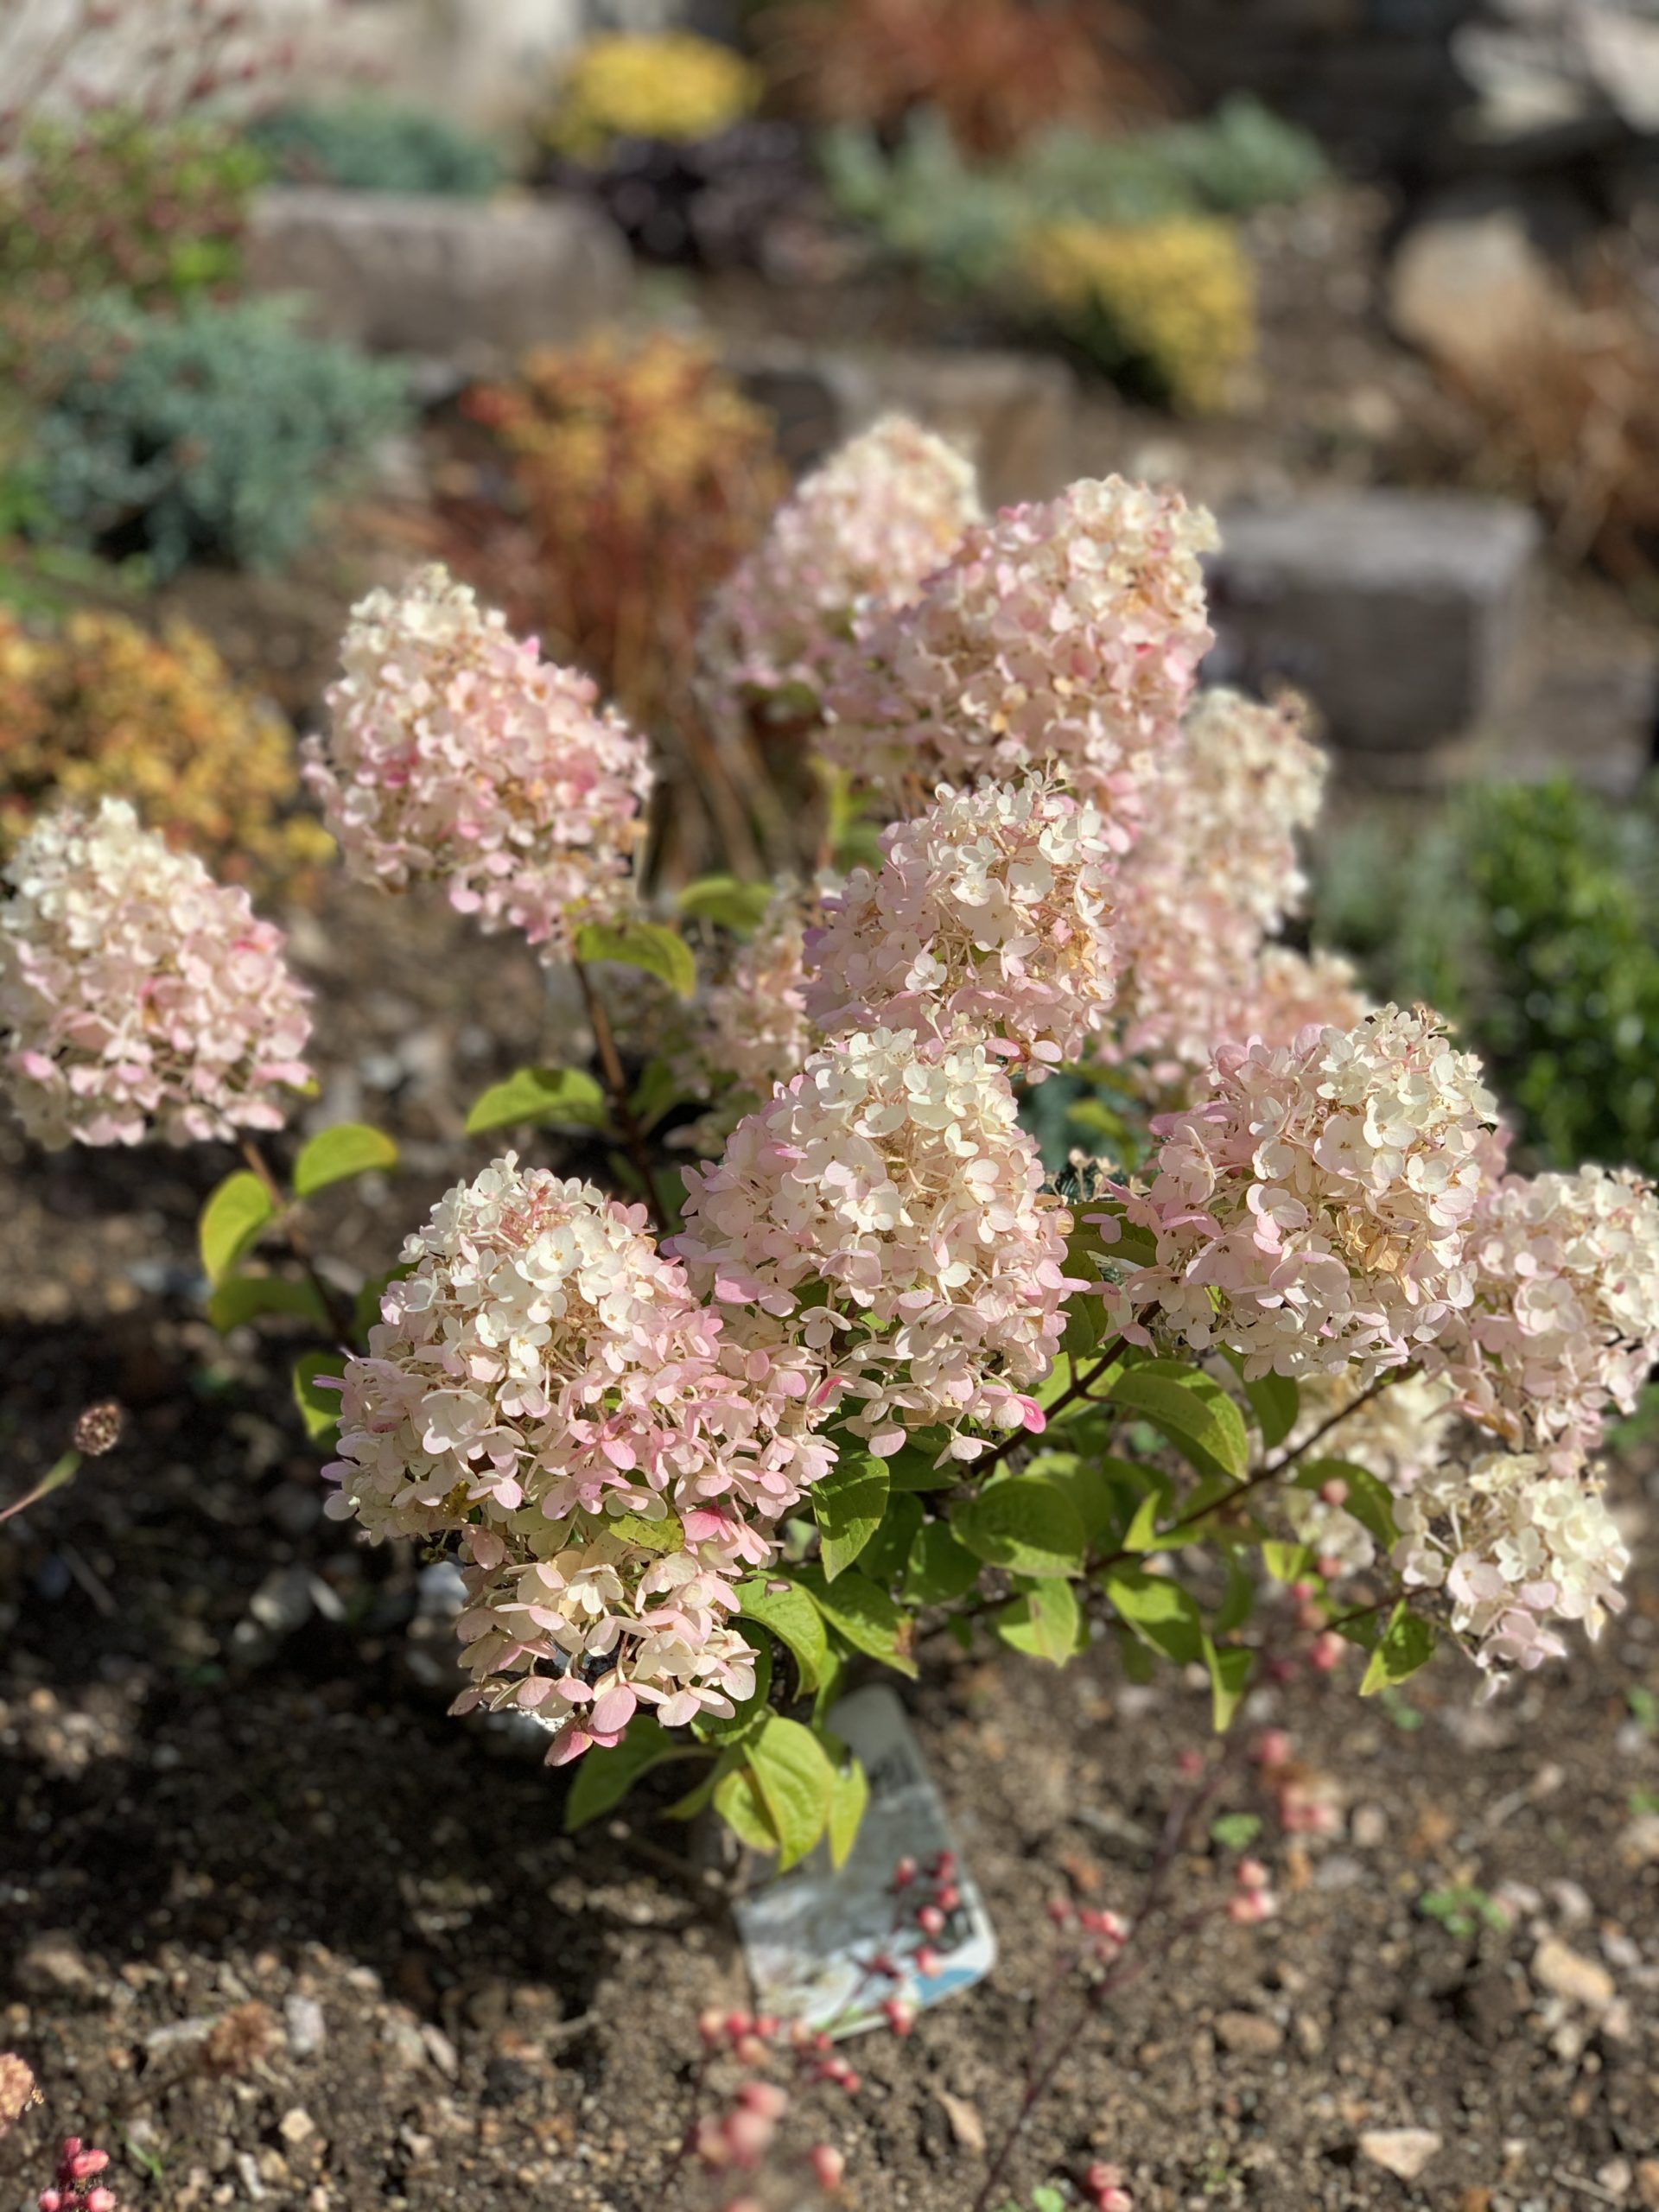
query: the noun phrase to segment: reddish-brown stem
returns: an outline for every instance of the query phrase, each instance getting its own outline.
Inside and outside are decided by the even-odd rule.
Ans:
[[[582,962],[572,963],[593,1033],[601,1070],[628,1155],[641,1180],[652,1217],[659,1235],[667,1235],[670,1224],[660,1198],[645,1137],[632,1108],[630,1090],[607,1013]]]
[[[1051,1408],[1045,1409],[1049,1420],[1079,1400],[1086,1399],[1093,1384],[1117,1357],[1122,1348],[1122,1338],[1115,1338],[1085,1374],[1075,1379]],[[1030,1440],[1030,1432],[1021,1427],[1010,1430],[997,1446],[972,1463],[972,1472],[977,1476],[1002,1459],[1017,1446]]]

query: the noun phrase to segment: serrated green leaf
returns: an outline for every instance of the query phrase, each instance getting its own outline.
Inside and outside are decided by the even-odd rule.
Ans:
[[[1247,1622],[1254,1610],[1256,1591],[1255,1580],[1235,1554],[1229,1554],[1226,1561],[1226,1586],[1222,1603],[1215,1616],[1214,1626],[1217,1634],[1230,1633]]]
[[[957,1541],[945,1522],[936,1521],[926,1523],[914,1539],[906,1567],[903,1593],[907,1601],[918,1605],[946,1605],[964,1595],[976,1585],[982,1563]]]
[[[1033,1584],[995,1615],[995,1628],[1000,1639],[1010,1647],[1062,1668],[1078,1652],[1084,1618],[1073,1584],[1052,1579]]]
[[[1261,1816],[1246,1811],[1220,1815],[1211,1823],[1210,1833],[1211,1839],[1224,1849],[1238,1853],[1245,1851],[1262,1832],[1263,1823]]]
[[[740,1614],[772,1635],[788,1649],[796,1664],[798,1695],[810,1695],[820,1687],[828,1666],[830,1653],[823,1617],[810,1595],[793,1582],[778,1590],[769,1586],[778,1577],[755,1574],[737,1585]]]
[[[1306,1544],[1273,1540],[1262,1541],[1260,1548],[1266,1571],[1276,1581],[1287,1584],[1300,1580],[1307,1572],[1313,1555]]]
[[[683,1525],[678,1516],[671,1511],[660,1519],[653,1519],[632,1512],[606,1516],[603,1526],[607,1533],[613,1534],[643,1549],[664,1556],[682,1551],[685,1542]]]
[[[1257,1378],[1243,1380],[1242,1387],[1254,1413],[1265,1449],[1274,1450],[1289,1436],[1299,1417],[1300,1406],[1300,1389],[1295,1380],[1270,1374]]]
[[[869,1798],[868,1779],[861,1764],[855,1756],[845,1768],[836,1772],[830,1807],[827,1835],[832,1865],[838,1869],[844,1864],[855,1843]]]
[[[1204,1633],[1201,1616],[1191,1594],[1172,1580],[1127,1567],[1114,1567],[1103,1573],[1100,1582],[1117,1613],[1138,1638],[1185,1665],[1203,1658]]]
[[[344,1122],[324,1130],[304,1144],[296,1161],[293,1174],[293,1186],[296,1195],[302,1199],[334,1184],[372,1171],[385,1171],[396,1166],[399,1155],[397,1145],[390,1136],[369,1124]]]
[[[909,1650],[912,1623],[888,1594],[855,1568],[845,1571],[831,1586],[820,1570],[809,1566],[797,1571],[797,1580],[811,1598],[832,1628],[853,1648],[913,1677],[918,1670]]]
[[[284,1314],[305,1319],[325,1329],[331,1326],[331,1318],[317,1291],[308,1281],[266,1276],[232,1275],[219,1284],[207,1301],[206,1311],[211,1324],[223,1334],[263,1314]]]
[[[836,1785],[836,1770],[818,1738],[804,1725],[774,1714],[768,1718],[747,1749],[749,1768],[781,1847],[779,1872],[785,1871],[810,1853],[828,1826]]]
[[[781,1846],[753,1771],[747,1764],[734,1768],[717,1781],[711,1796],[714,1808],[742,1843],[762,1853],[775,1853]]]
[[[695,880],[679,893],[675,905],[683,918],[708,920],[743,938],[751,935],[763,919],[774,893],[769,883],[747,880],[728,874],[711,874]]]
[[[1297,1471],[1294,1487],[1316,1492],[1331,1481],[1341,1481],[1347,1491],[1342,1507],[1368,1531],[1385,1558],[1399,1541],[1400,1534],[1395,1516],[1393,1496],[1386,1485],[1370,1471],[1353,1462],[1334,1459],[1314,1460]]]
[[[1027,1464],[1025,1473],[1049,1481],[1066,1497],[1083,1522],[1086,1544],[1090,1548],[1117,1548],[1117,1535],[1131,1518],[1141,1498],[1150,1491],[1166,1498],[1173,1487],[1162,1471],[1105,1452],[1091,1451],[1042,1452]]]
[[[903,1574],[916,1539],[924,1524],[925,1509],[919,1496],[900,1491],[890,1497],[881,1522],[860,1556],[860,1570],[881,1586],[889,1586]]]
[[[1402,1602],[1397,1605],[1373,1651],[1361,1686],[1361,1696],[1370,1696],[1408,1680],[1432,1659],[1436,1647],[1435,1629]]]
[[[1203,1656],[1211,1682],[1213,1725],[1217,1733],[1224,1732],[1230,1726],[1249,1682],[1255,1656],[1249,1649],[1239,1646],[1217,1647],[1207,1634],[1203,1638]]]
[[[981,1560],[1021,1574],[1041,1577],[1075,1574],[1082,1567],[1086,1541],[1082,1520],[1062,1490],[1039,1477],[1020,1476],[995,1483],[950,1508],[950,1523],[960,1541]]]
[[[963,1472],[961,1462],[948,1462],[942,1468],[935,1465],[948,1440],[948,1433],[942,1429],[916,1433],[887,1462],[890,1489],[894,1491],[912,1491],[923,1493],[952,1486]]]
[[[344,1363],[341,1353],[330,1351],[314,1351],[302,1355],[292,1370],[292,1391],[309,1438],[316,1441],[330,1434],[340,1422],[340,1391],[320,1387],[319,1376],[339,1377]]]
[[[650,1714],[637,1713],[615,1746],[590,1748],[576,1764],[563,1812],[563,1832],[571,1834],[616,1807],[643,1773],[669,1760],[696,1755],[696,1747],[674,1739]]]
[[[614,925],[585,924],[575,931],[575,959],[584,963],[611,962],[630,966],[657,976],[684,1000],[693,996],[696,985],[696,962],[690,949],[676,931],[664,925],[631,919]]]
[[[880,1525],[887,1503],[890,1480],[886,1462],[870,1453],[846,1452],[812,1486],[807,1497],[820,1532],[822,1560],[825,1577],[832,1582],[860,1556]]]
[[[1249,1440],[1243,1416],[1224,1388],[1210,1376],[1177,1360],[1153,1360],[1128,1367],[1112,1381],[1109,1394],[1114,1405],[1143,1415],[1201,1472],[1243,1478],[1249,1465]]]
[[[1140,1502],[1117,1548],[1128,1554],[1144,1554],[1158,1548],[1157,1526],[1163,1501],[1157,1491],[1150,1491]]]
[[[578,1128],[605,1128],[608,1121],[608,1107],[600,1084],[584,1070],[526,1067],[517,1071],[481,1094],[468,1111],[465,1125],[467,1135],[481,1135],[503,1128],[530,1124],[554,1124]]]
[[[203,1267],[210,1282],[216,1287],[224,1281],[276,1216],[276,1208],[263,1179],[245,1169],[232,1173],[218,1185],[204,1205],[198,1224],[198,1244]]]

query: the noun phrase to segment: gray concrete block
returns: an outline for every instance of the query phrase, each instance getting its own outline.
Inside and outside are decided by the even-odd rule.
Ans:
[[[1415,752],[1434,747],[1511,705],[1525,679],[1525,647],[1541,529],[1531,511],[1514,503],[1452,493],[1344,490],[1222,515],[1223,550],[1211,564],[1211,608],[1219,641],[1205,674],[1259,689],[1286,682],[1308,695],[1337,745],[1364,752]]]
[[[621,236],[601,213],[584,203],[553,198],[472,201],[439,196],[368,194],[315,187],[267,190],[255,200],[247,255],[249,283],[261,291],[303,295],[313,328],[374,349],[407,353],[448,361],[471,372],[499,371],[535,346],[568,343],[622,314],[631,298],[632,264]]]

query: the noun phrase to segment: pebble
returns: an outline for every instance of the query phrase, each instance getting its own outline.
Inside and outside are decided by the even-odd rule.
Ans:
[[[1395,2129],[1369,2131],[1359,2135],[1357,2145],[1360,2155],[1402,2180],[1414,2181],[1442,2148],[1444,2139],[1436,2132],[1424,2128],[1406,2127]]]
[[[1357,1807],[1352,1815],[1350,1831],[1352,1842],[1357,1848],[1370,1850],[1379,1848],[1386,1840],[1389,1825],[1387,1814],[1382,1807],[1368,1804]]]
[[[98,1979],[81,1950],[70,1936],[60,1932],[48,1932],[39,1936],[26,1948],[16,1964],[16,1979],[20,1986],[31,1994],[47,1995],[88,1996],[97,1993]]]
[[[1618,1847],[1622,1857],[1631,1866],[1642,1866],[1659,1862],[1659,1813],[1648,1812],[1638,1815],[1622,1829],[1618,1839]]]
[[[1546,1884],[1547,1892],[1562,1928],[1579,1929],[1588,1925],[1593,1917],[1593,1904],[1586,1891],[1576,1882],[1564,1878],[1557,1878]]]
[[[427,2046],[420,2031],[411,2021],[394,2016],[387,2021],[382,2031],[382,2046],[388,2065],[397,2071],[414,2071],[423,2066],[427,2058]]]
[[[1616,1992],[1612,1977],[1604,1967],[1576,1952],[1557,1938],[1548,1937],[1540,1943],[1533,1957],[1530,1970],[1533,1980],[1541,1989],[1593,2012],[1600,2012],[1612,2003]]]
[[[1264,2057],[1277,2052],[1283,2045],[1283,2031],[1275,2022],[1259,2014],[1243,2011],[1227,2011],[1217,2016],[1215,2024],[1215,2035],[1227,2050],[1241,2056]]]
[[[452,2081],[457,2078],[459,2069],[458,2056],[453,2044],[440,2028],[430,2023],[423,2024],[419,2031],[421,2039],[433,2063],[446,2077]]]
[[[1659,2158],[1646,2158],[1637,2164],[1635,2177],[1639,2202],[1646,2212],[1659,2212]]]
[[[310,2057],[322,2048],[327,2039],[327,2026],[321,2006],[315,1998],[293,1993],[285,1999],[283,2006],[284,2025],[289,2056],[297,2059]]]
[[[287,2144],[296,2146],[307,2141],[315,2132],[315,2125],[303,2107],[296,2107],[289,2109],[279,2121],[277,2133]]]
[[[986,2139],[982,2121],[976,2107],[970,2101],[940,2088],[934,2093],[944,2112],[953,2138],[959,2145],[976,2156],[983,2155],[986,2148]]]

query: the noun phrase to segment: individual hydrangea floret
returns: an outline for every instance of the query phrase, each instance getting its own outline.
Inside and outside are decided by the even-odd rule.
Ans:
[[[1011,508],[968,531],[954,558],[928,581],[913,605],[858,622],[856,648],[828,690],[825,752],[858,782],[898,795],[1014,779],[1023,772],[1046,766],[1117,821],[1132,810],[1136,778],[1150,757],[1173,741],[1198,665],[1211,645],[1199,556],[1218,543],[1211,518],[1178,496],[1112,479],[1079,481],[1053,501]]]
[[[1122,865],[1117,930],[1124,971],[1118,1016],[1102,1057],[1141,1064],[1155,1090],[1189,1083],[1223,1039],[1291,1043],[1299,1031],[1271,995],[1303,984],[1316,992],[1335,981],[1333,970],[1304,976],[1268,959],[1263,940],[1301,904],[1306,888],[1296,836],[1318,817],[1326,772],[1325,755],[1307,739],[1299,702],[1262,705],[1229,690],[1201,693],[1173,745],[1159,757],[1141,789],[1140,832]],[[1324,1018],[1347,1027],[1364,1009],[1337,994]]]
[[[1115,969],[1111,924],[1114,855],[1100,812],[1040,778],[1014,786],[990,785],[973,793],[942,789],[926,814],[884,832],[880,870],[856,869],[842,892],[824,899],[825,925],[808,936],[806,1010],[829,1035],[878,1023],[984,1041],[1033,1081],[1080,1054],[1112,1001]]]
[[[1599,1440],[1609,1402],[1628,1414],[1659,1352],[1659,1202],[1648,1182],[1632,1172],[1586,1166],[1574,1173],[1505,1177],[1488,1191],[1471,1227],[1472,1303],[1433,1353],[1458,1391],[1463,1411],[1519,1449],[1545,1454],[1559,1469],[1572,1469]]]
[[[581,672],[543,662],[534,640],[514,640],[499,613],[482,611],[471,591],[436,565],[418,571],[398,594],[376,590],[355,608],[343,645],[344,677],[329,690],[330,737],[307,741],[304,772],[354,878],[396,892],[426,880],[442,882],[456,911],[475,916],[486,931],[520,928],[548,962],[569,956],[574,925],[620,904],[652,779],[645,742],[613,710],[598,708],[596,686]]]
[[[14,1103],[29,1133],[48,1146],[136,1144],[154,1135],[175,1144],[233,1138],[238,1131],[279,1129],[285,1118],[283,1093],[310,1081],[302,1056],[311,1029],[308,995],[285,966],[283,932],[254,916],[246,892],[215,883],[201,863],[143,829],[129,803],[105,798],[93,815],[70,809],[44,817],[18,847],[3,873],[11,894],[0,911],[0,1052]]]
[[[813,1435],[815,1376],[804,1357],[774,1363],[723,1344],[721,1316],[692,1300],[683,1268],[658,1252],[641,1207],[627,1207],[582,1182],[520,1166],[511,1154],[442,1198],[428,1224],[404,1245],[404,1275],[388,1285],[366,1352],[345,1366],[339,1460],[327,1471],[341,1486],[327,1510],[359,1518],[372,1535],[429,1535],[465,1522],[480,1558],[499,1556],[478,1541],[478,1526],[509,1528],[526,1505],[550,1523],[578,1513],[775,1516],[792,1505],[832,1455]],[[741,1535],[697,1521],[695,1538],[740,1542]]]
[[[1395,1510],[1402,1535],[1393,1557],[1406,1585],[1446,1593],[1453,1630],[1474,1643],[1478,1663],[1488,1671],[1530,1670],[1567,1648],[1550,1624],[1580,1620],[1593,1639],[1610,1612],[1622,1610],[1624,1601],[1617,1586],[1629,1567],[1629,1553],[1595,1482],[1577,1475],[1553,1474],[1535,1455],[1497,1453],[1478,1459],[1469,1470],[1448,1466],[1424,1478]]]
[[[1027,1394],[1045,1375],[1063,1333],[1069,1215],[1046,1192],[1036,1146],[1018,1124],[1016,1100],[1006,1073],[983,1046],[956,1045],[880,1027],[829,1044],[769,1103],[739,1124],[716,1166],[686,1172],[685,1231],[672,1248],[686,1263],[693,1289],[751,1314],[744,1326],[781,1325],[832,1370],[848,1395],[849,1426],[880,1452],[898,1448],[908,1427],[969,1421],[1039,1427],[1042,1417]],[[963,1434],[950,1447],[965,1459],[983,1446]]]
[[[715,703],[752,702],[774,716],[817,716],[826,683],[845,654],[856,615],[869,619],[907,604],[982,515],[972,465],[947,442],[902,416],[892,414],[845,444],[805,479],[779,509],[759,549],[747,556],[715,596],[699,639],[705,690]]]
[[[1487,1130],[1495,1109],[1474,1056],[1455,1052],[1436,1016],[1389,1006],[1346,1033],[1327,1027],[1288,1047],[1224,1046],[1216,1055],[1211,1099],[1153,1123],[1160,1141],[1150,1191],[1127,1197],[1128,1217],[1156,1236],[1156,1262],[1128,1277],[1124,1290],[1139,1334],[1149,1325],[1203,1350],[1226,1348],[1242,1357],[1250,1376],[1334,1371],[1357,1361],[1374,1371],[1408,1361],[1471,1300],[1474,1273],[1466,1252],[1470,1221],[1481,1193]]]

